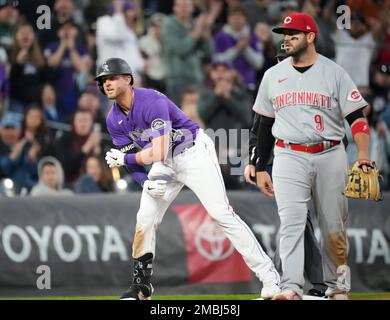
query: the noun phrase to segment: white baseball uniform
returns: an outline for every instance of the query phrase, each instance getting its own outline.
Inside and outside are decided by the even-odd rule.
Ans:
[[[124,152],[133,149],[135,145],[142,149],[147,146],[153,138],[169,132],[171,136],[171,149],[175,151],[163,162],[154,163],[147,177],[142,166],[132,166],[130,169],[134,178],[141,183],[147,179],[152,180],[168,180],[166,192],[162,198],[154,198],[147,191],[143,191],[137,218],[136,232],[133,245],[133,257],[136,259],[148,253],[155,255],[156,231],[167,209],[184,185],[190,188],[197,196],[207,211],[217,222],[222,228],[226,235],[241,255],[249,267],[259,278],[263,282],[279,284],[279,276],[271,260],[263,250],[250,229],[242,219],[237,215],[229,204],[214,145],[211,139],[172,102],[164,95],[154,90],[141,88],[133,88],[134,99],[131,111],[127,115],[122,112],[119,106],[115,102],[107,117],[107,127],[115,145]]]
[[[317,60],[309,69],[302,73],[293,67],[291,57],[267,70],[261,83],[253,109],[257,113],[275,119],[272,129],[273,136],[277,139],[274,151],[275,156],[272,173],[275,197],[281,222],[280,252],[283,273],[281,287],[285,290],[293,290],[302,296],[304,281],[303,273],[304,263],[304,233],[309,201],[313,199],[322,235],[321,245],[323,253],[323,263],[325,282],[330,289],[344,293],[349,291],[350,285],[344,273],[347,262],[347,245],[346,224],[348,212],[346,199],[342,194],[347,180],[347,159],[344,147],[340,142],[344,136],[344,118],[350,113],[363,107],[367,104],[346,72],[334,62],[319,54]],[[301,151],[297,151],[293,144],[299,144]]]

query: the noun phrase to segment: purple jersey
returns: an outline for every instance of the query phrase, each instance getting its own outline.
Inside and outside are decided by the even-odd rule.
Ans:
[[[137,88],[133,88],[134,95],[133,104],[130,111],[127,115],[122,111],[115,101],[106,119],[107,129],[112,138],[113,144],[123,152],[142,149],[145,147],[150,147],[153,138],[169,133],[171,138],[171,154],[175,154],[192,144],[196,137],[199,126],[185,115],[176,105],[163,94],[153,89]],[[129,166],[132,172],[139,171],[141,166]],[[138,182],[143,183],[146,179],[143,175],[142,179],[133,176]]]

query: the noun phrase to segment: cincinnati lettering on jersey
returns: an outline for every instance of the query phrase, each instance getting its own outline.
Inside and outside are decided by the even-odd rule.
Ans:
[[[273,107],[276,112],[285,107],[290,106],[301,105],[305,105],[322,109],[326,109],[331,110],[331,100],[330,96],[315,92],[299,91],[292,92],[287,92],[282,94],[275,97],[273,101]]]

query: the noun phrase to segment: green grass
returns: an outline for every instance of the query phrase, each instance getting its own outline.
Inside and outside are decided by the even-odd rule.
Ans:
[[[153,300],[250,300],[254,299],[259,298],[259,294],[245,294],[241,295],[181,295],[153,296]],[[39,297],[11,298],[0,298],[0,300],[117,300],[120,298],[117,296],[66,296],[62,297]],[[350,300],[390,300],[390,293],[353,293],[349,295]]]

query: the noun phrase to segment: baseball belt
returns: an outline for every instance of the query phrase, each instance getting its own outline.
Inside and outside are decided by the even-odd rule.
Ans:
[[[339,142],[341,141],[328,140],[315,144],[302,144],[286,143],[282,140],[277,140],[276,144],[278,147],[290,149],[296,151],[298,151],[310,153],[318,153],[331,148],[341,143]]]

